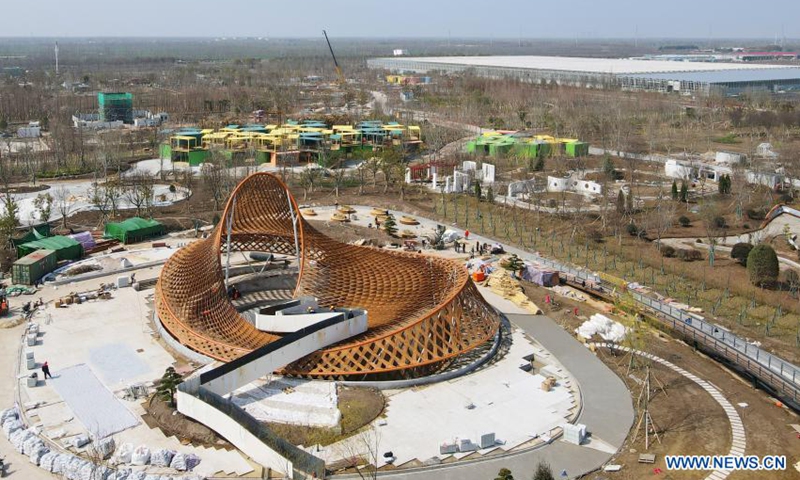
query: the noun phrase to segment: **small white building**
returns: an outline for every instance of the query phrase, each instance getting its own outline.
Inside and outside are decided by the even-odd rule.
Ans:
[[[715,162],[725,164],[739,164],[744,160],[745,156],[739,153],[733,152],[718,151],[715,155]]]
[[[547,192],[568,192],[575,193],[587,196],[602,195],[602,187],[599,183],[584,179],[578,178],[576,176],[560,177],[556,177],[548,176],[547,183]]]
[[[771,143],[764,142],[758,145],[756,149],[756,155],[763,158],[773,158],[773,159],[778,157],[777,153],[773,151],[773,147]]]
[[[698,177],[697,168],[690,164],[673,159],[670,159],[665,162],[665,175],[669,178],[688,180],[692,180]]]
[[[27,127],[22,127],[18,128],[16,133],[19,138],[37,138],[41,136],[41,127],[37,126],[29,126]]]
[[[757,184],[769,187],[769,188],[774,189],[782,185],[784,181],[784,177],[782,174],[771,172],[760,172],[746,171],[746,179],[749,184]]]

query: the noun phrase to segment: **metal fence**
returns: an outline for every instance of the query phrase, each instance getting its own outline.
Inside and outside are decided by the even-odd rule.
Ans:
[[[742,339],[721,327],[707,322],[696,315],[635,291],[628,291],[632,298],[641,305],[655,312],[657,317],[668,326],[686,337],[704,345],[713,351],[754,376],[759,380],[775,390],[783,398],[792,402],[794,408],[800,408],[800,368]],[[572,276],[580,281],[594,282],[612,292],[616,287],[593,273],[585,270],[575,268],[557,261],[536,256],[536,261]]]

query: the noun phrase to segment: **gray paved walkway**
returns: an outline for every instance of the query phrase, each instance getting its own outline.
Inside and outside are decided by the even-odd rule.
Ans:
[[[621,447],[634,421],[634,414],[631,397],[624,383],[590,351],[551,319],[540,315],[507,314],[508,319],[534,338],[566,368],[579,383],[583,399],[583,409],[577,423],[584,423],[593,439],[617,449]],[[493,478],[501,468],[509,468],[516,478],[526,479],[531,477],[539,462],[549,463],[557,479],[565,469],[569,479],[597,469],[608,461],[612,454],[586,446],[577,446],[558,440],[547,446],[531,451],[478,461],[404,472],[388,472],[379,476],[404,479],[483,480]],[[351,475],[336,478],[359,478]]]
[[[544,316],[522,315],[508,315],[509,320],[524,329],[526,333],[544,346],[578,381],[583,396],[583,409],[577,423],[587,424],[587,430],[592,433],[593,438],[598,438],[618,448],[621,446],[628,434],[634,419],[634,413],[630,394],[622,380],[590,351],[552,320]]]

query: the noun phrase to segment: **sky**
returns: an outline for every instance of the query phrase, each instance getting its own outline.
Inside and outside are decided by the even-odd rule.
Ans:
[[[32,3],[16,0],[0,0],[0,14],[3,19],[0,37],[317,37],[324,28],[337,37],[411,37],[568,38],[749,38],[800,38],[800,0],[664,0],[513,0],[494,1],[458,0],[306,0],[302,1],[270,0],[240,0],[233,2],[213,0],[38,0]]]

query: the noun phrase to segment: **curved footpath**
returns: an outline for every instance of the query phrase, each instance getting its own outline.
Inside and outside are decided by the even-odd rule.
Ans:
[[[728,456],[744,456],[746,445],[746,439],[744,427],[741,418],[736,410],[724,396],[719,391],[715,386],[668,361],[664,359],[642,351],[630,349],[630,348],[608,343],[594,343],[595,346],[616,350],[620,350],[633,353],[644,357],[661,364],[694,382],[708,393],[724,410],[728,418],[732,433],[732,444]],[[729,470],[713,470],[706,478],[706,480],[724,480],[732,472]]]
[[[494,477],[501,468],[508,468],[519,478],[529,478],[539,462],[548,462],[558,478],[575,478],[599,468],[610,459],[623,444],[635,419],[631,395],[620,378],[585,346],[548,317],[541,315],[519,314],[519,310],[506,309],[491,298],[486,299],[504,313],[512,323],[523,329],[527,335],[533,338],[555,357],[572,375],[578,383],[582,397],[582,410],[576,422],[586,425],[591,441],[579,446],[557,440],[545,446],[530,451],[512,452],[504,456],[405,471],[381,472],[380,477],[419,479],[435,478],[445,480],[483,480]],[[438,222],[419,216],[396,211],[392,213],[413,217],[421,223],[417,226],[398,225],[399,230],[410,229],[422,234],[432,232]],[[357,211],[353,224],[365,226],[374,220],[369,206],[350,206]],[[309,218],[310,222],[327,220],[334,211],[334,206],[312,206],[320,216]],[[524,259],[532,258],[531,253],[503,245],[509,253],[515,253]],[[498,243],[492,239],[470,233],[470,242]],[[356,475],[339,475],[334,478],[360,478]],[[463,229],[456,227],[447,227],[462,233]],[[559,477],[565,469],[568,477]]]

